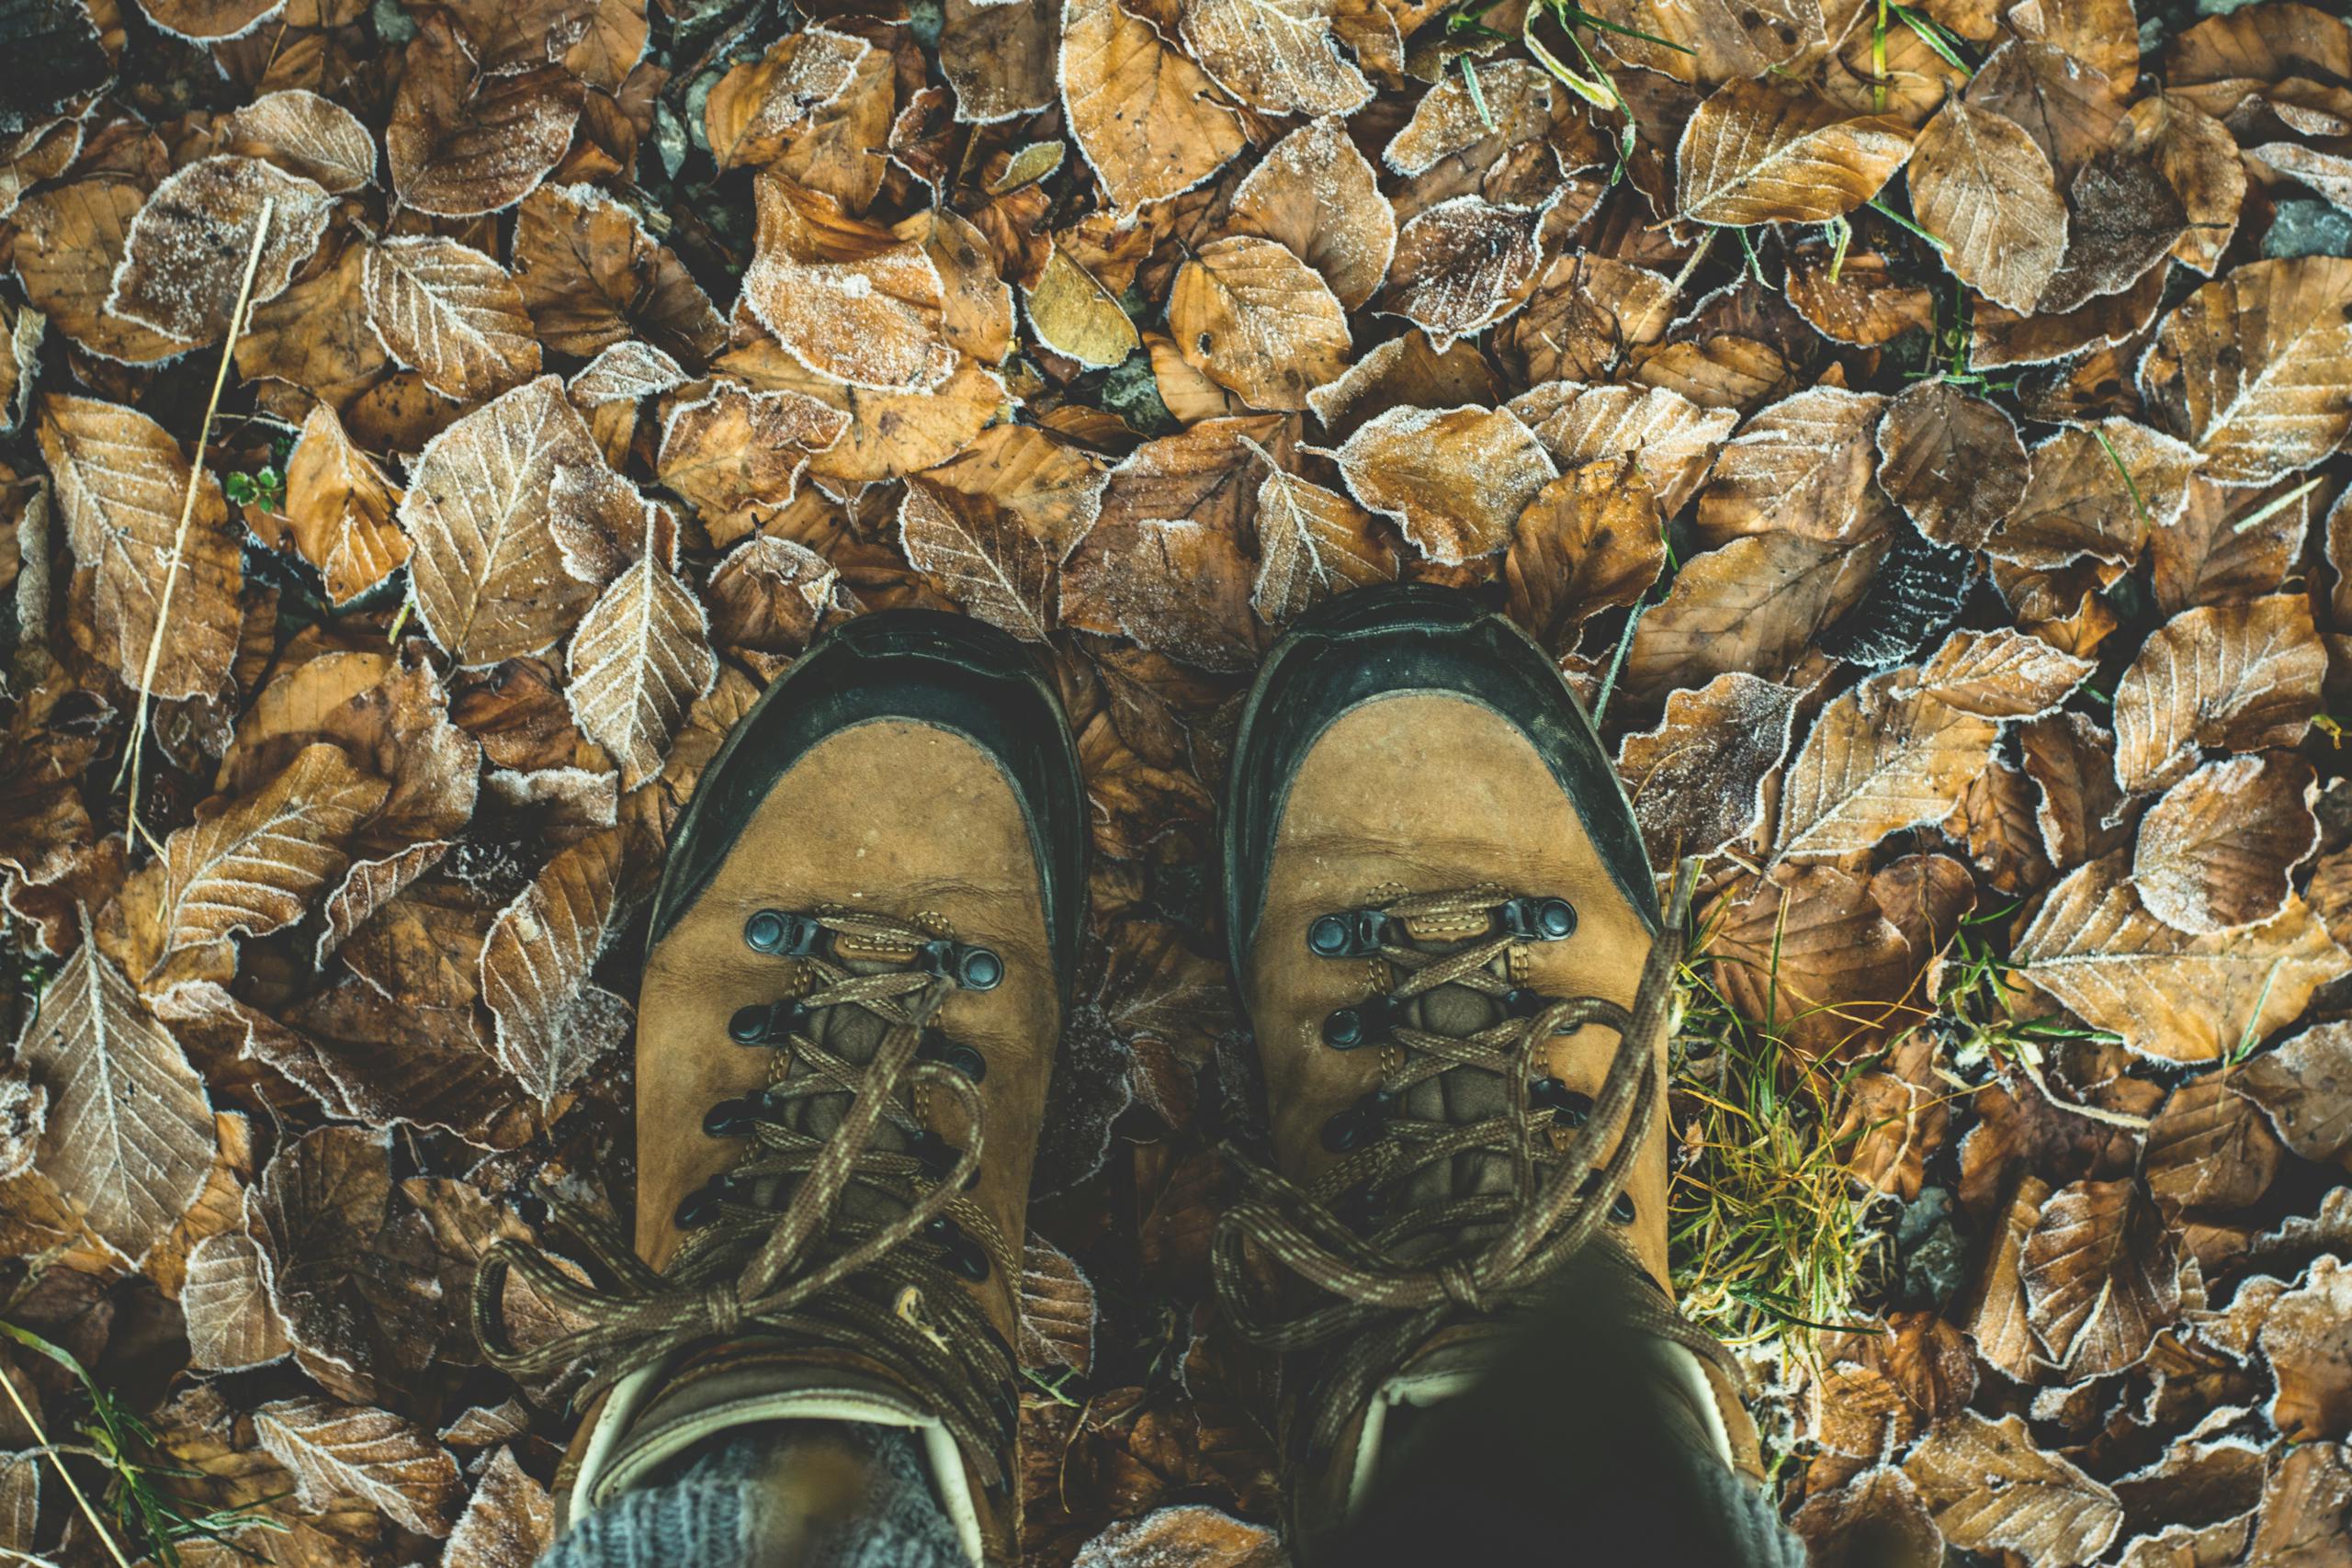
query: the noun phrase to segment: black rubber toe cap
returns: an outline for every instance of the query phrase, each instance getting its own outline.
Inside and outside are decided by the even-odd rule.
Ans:
[[[1657,928],[1656,891],[1641,835],[1608,755],[1585,713],[1551,660],[1516,626],[1453,590],[1425,584],[1403,584],[1342,595],[1303,619],[1269,653],[1244,707],[1228,776],[1222,837],[1227,938],[1238,974],[1263,907],[1268,865],[1292,782],[1310,748],[1340,717],[1368,701],[1406,692],[1453,694],[1487,707],[1521,731],[1558,780],[1617,885],[1655,932]]]
[[[1037,658],[1004,632],[969,617],[931,611],[892,610],[856,617],[824,636],[769,689],[734,730],[707,770],[676,829],[652,913],[650,941],[658,942],[701,892],[783,774],[819,742],[844,729],[876,720],[905,719],[955,733],[991,754],[1012,782],[1027,826],[1044,888],[1046,923],[1065,1001],[1075,975],[1084,920],[1088,818],[1074,740],[1053,684]]]

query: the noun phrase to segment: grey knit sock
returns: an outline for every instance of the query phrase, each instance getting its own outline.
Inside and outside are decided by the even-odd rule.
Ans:
[[[716,1439],[662,1482],[621,1495],[607,1506],[577,1519],[540,1561],[540,1568],[775,1568],[775,1542],[782,1533],[766,1478],[784,1428],[750,1428]],[[952,1527],[932,1493],[918,1443],[904,1430],[875,1426],[842,1426],[830,1431],[870,1460],[867,1489],[857,1510],[859,1528],[835,1534],[790,1568],[963,1568],[966,1559]]]

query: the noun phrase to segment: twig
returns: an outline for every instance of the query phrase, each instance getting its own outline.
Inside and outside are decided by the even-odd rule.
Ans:
[[[255,232],[208,403],[202,418],[153,628],[139,686],[139,698],[123,766],[115,782],[119,787],[128,776],[127,820],[133,830],[155,845],[138,819],[141,780],[141,759],[148,729],[152,693],[196,501],[205,472],[205,458],[212,423],[225,386],[226,378],[248,313],[254,279],[274,214],[275,197],[265,197],[258,211]]]

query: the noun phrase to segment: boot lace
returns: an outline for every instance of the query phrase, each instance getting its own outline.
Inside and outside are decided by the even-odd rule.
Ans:
[[[491,1363],[518,1377],[546,1376],[584,1362],[594,1370],[582,1399],[688,1348],[756,1330],[876,1361],[941,1418],[985,1486],[1000,1487],[1017,1418],[1013,1353],[964,1280],[983,1280],[997,1265],[976,1235],[1002,1241],[964,1190],[977,1177],[982,1155],[978,1052],[939,1041],[927,1026],[949,993],[996,985],[1002,965],[990,950],[954,943],[942,930],[869,913],[826,908],[810,915],[761,910],[745,926],[753,948],[797,961],[796,993],[768,1007],[742,1010],[729,1027],[739,1044],[781,1047],[765,1092],[713,1107],[704,1131],[748,1141],[737,1165],[680,1205],[686,1238],[668,1268],[654,1271],[612,1222],[547,1191],[551,1226],[577,1241],[605,1282],[590,1283],[538,1248],[503,1240],[485,1253],[472,1292],[474,1328]],[[510,1270],[578,1327],[525,1348],[504,1331],[503,1302]],[[963,1108],[968,1146],[950,1150],[909,1108],[923,1094],[945,1094]],[[822,1022],[842,1009],[865,1013],[872,1054],[860,1061],[833,1049]],[[808,1111],[820,1105],[839,1111],[829,1132],[813,1131]],[[842,951],[885,958],[842,962]]]
[[[1376,1089],[1326,1126],[1326,1146],[1347,1152],[1311,1184],[1299,1184],[1237,1155],[1241,1196],[1216,1228],[1212,1256],[1217,1291],[1238,1333],[1278,1352],[1315,1351],[1298,1437],[1308,1457],[1327,1456],[1378,1384],[1440,1330],[1460,1322],[1494,1320],[1530,1305],[1542,1283],[1588,1246],[1627,1278],[1633,1326],[1680,1344],[1725,1370],[1729,1359],[1714,1338],[1682,1319],[1649,1272],[1601,1223],[1620,1202],[1663,1095],[1657,1050],[1668,1029],[1697,861],[1679,866],[1663,934],[1652,944],[1631,1010],[1601,997],[1536,998],[1504,976],[1510,949],[1529,940],[1566,940],[1557,924],[1538,929],[1552,900],[1505,897],[1492,886],[1415,897],[1317,921],[1309,946],[1328,956],[1377,955],[1399,977],[1385,998],[1331,1015],[1325,1042],[1350,1050],[1384,1039],[1397,1048]],[[1539,1066],[1549,1040],[1591,1023],[1619,1035],[1606,1079],[1589,1110]],[[1449,1074],[1499,1075],[1509,1092],[1505,1113],[1468,1122],[1406,1115],[1407,1091]],[[1466,1154],[1499,1161],[1510,1176],[1509,1191],[1477,1191],[1396,1205],[1415,1177]],[[1487,1027],[1453,1033],[1407,1022],[1407,1004],[1448,985],[1483,993],[1502,1019]],[[1250,1247],[1313,1289],[1313,1303],[1289,1313],[1251,1278]],[[1406,923],[1419,929],[1491,933],[1433,947],[1408,940]],[[1563,1147],[1553,1129],[1574,1127]],[[1345,942],[1333,919],[1352,926]]]

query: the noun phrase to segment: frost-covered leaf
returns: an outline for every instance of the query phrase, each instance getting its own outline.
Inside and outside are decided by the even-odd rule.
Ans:
[[[1969,549],[1978,547],[2025,496],[2031,468],[2014,420],[1997,405],[1940,380],[1917,385],[1890,404],[1876,431],[1878,484],[1928,539],[1941,545]]]
[[[1245,141],[1238,114],[1218,102],[1208,76],[1162,38],[1151,23],[1132,14],[1113,0],[1063,0],[1057,76],[1070,131],[1114,207],[1125,212],[1176,195],[1202,183],[1242,150]]]
[[[428,386],[459,402],[481,401],[537,375],[541,361],[540,346],[514,281],[497,263],[471,247],[440,236],[393,237],[367,249],[364,276],[369,322],[390,355],[419,370]]]
[[[1326,598],[1356,588],[1395,580],[1398,565],[1393,545],[1377,531],[1374,517],[1345,496],[1270,463],[1258,491],[1255,525],[1261,555],[1250,603],[1268,626],[1282,626]]]
[[[2266,484],[2322,460],[2352,431],[2352,260],[2322,255],[2248,264],[2199,288],[2165,318],[2137,375],[2142,396],[2207,457],[2202,473],[2217,484]]]
[[[1668,517],[1677,515],[1705,477],[1719,446],[1738,423],[1734,410],[1702,408],[1672,389],[1555,381],[1537,385],[1511,401],[1510,408],[1528,424],[1565,469],[1605,457],[1633,457]]]
[[[2115,693],[2116,777],[2128,795],[2165,787],[2194,767],[2199,748],[2229,751],[2294,747],[2318,708],[2326,659],[2315,633],[2309,601],[2298,594],[2189,611],[2174,618],[2149,638],[2119,682]]]
[[[2142,1360],[2157,1331],[2179,1312],[2178,1259],[2172,1238],[2158,1213],[2132,1179],[2078,1181],[2054,1192],[2024,1243],[2021,1263],[2028,1319],[2050,1360],[2077,1380],[2118,1372]]]
[[[622,830],[609,828],[590,832],[555,855],[534,881],[498,914],[481,954],[481,991],[493,1020],[493,1048],[499,1062],[546,1108],[627,1033],[628,1005],[588,980],[610,934],[620,873]]]
[[[1380,308],[1417,323],[1441,349],[1517,311],[1535,288],[1544,260],[1544,209],[1495,204],[1473,193],[1434,205],[1407,220],[1399,231]]]
[[[1452,565],[1498,551],[1508,543],[1510,527],[1541,490],[1559,475],[1541,443],[1510,411],[1471,406],[1446,410],[1405,407],[1389,410],[1360,426],[1333,454],[1349,489],[1363,506],[1396,520],[1408,541],[1431,561]]]
[[[1656,729],[1628,734],[1622,742],[1616,765],[1656,866],[1670,864],[1684,855],[1711,856],[1724,847],[1747,839],[1764,824],[1764,785],[1787,754],[1798,693],[1788,687],[1737,671],[1719,675],[1700,690],[1671,693]]]
[[[2085,557],[2120,566],[2132,561],[2151,531],[2172,525],[2187,503],[2187,485],[2202,460],[2195,449],[2157,431],[2122,418],[2109,418],[2090,426],[2064,428],[2032,451],[2032,472],[2022,495],[1984,543],[1988,553],[2026,567],[2057,569]]]
[[[292,1473],[302,1506],[316,1513],[345,1496],[365,1499],[406,1530],[436,1538],[450,1534],[449,1516],[461,1487],[455,1460],[424,1432],[390,1412],[302,1395],[265,1404],[254,1416],[263,1447]]]
[[[1179,270],[1169,302],[1169,328],[1186,360],[1254,409],[1304,411],[1309,389],[1339,378],[1350,361],[1351,339],[1345,310],[1317,274],[1274,240],[1231,235],[1207,243]]]
[[[186,1320],[193,1366],[212,1371],[242,1371],[278,1359],[292,1350],[285,1326],[270,1300],[265,1269],[258,1247],[241,1228],[206,1236],[189,1252],[180,1303]]]
[[[516,216],[513,256],[515,285],[537,334],[550,352],[588,358],[622,343],[638,340],[680,363],[699,367],[722,351],[728,342],[724,321],[677,255],[652,237],[638,212],[601,189],[582,185],[542,186],[525,198]]]
[[[2208,934],[2270,920],[2283,910],[2291,893],[2290,872],[2317,849],[2320,828],[2311,809],[2317,789],[2308,762],[2277,752],[2210,761],[2169,788],[2142,819],[2132,874],[2144,906],[2165,922],[2190,934]]]
[[[618,764],[624,791],[659,771],[691,704],[709,690],[718,670],[703,606],[679,578],[674,566],[674,527],[661,509],[647,506],[643,547],[636,560],[610,583],[581,620],[568,650],[566,698],[583,734],[605,748]]]
[[[556,1521],[555,1504],[548,1489],[522,1469],[510,1448],[500,1448],[490,1461],[448,1536],[442,1561],[445,1568],[517,1568],[537,1561],[554,1540]]]
[[[1396,250],[1397,227],[1394,210],[1380,191],[1374,169],[1336,119],[1325,118],[1299,127],[1273,145],[1234,190],[1232,220],[1238,230],[1276,241],[1319,272],[1341,304],[1351,310],[1362,306],[1380,288]]]
[[[1872,197],[1912,152],[1912,133],[1901,121],[1883,116],[1853,117],[1826,101],[1757,81],[1734,81],[1704,99],[1691,117],[1676,151],[1678,215],[1701,223],[1733,225],[1825,221],[1838,217]]]
[[[2068,214],[2048,157],[2023,128],[2007,117],[1953,97],[1920,133],[1906,178],[1914,210],[1921,225],[1949,247],[1942,254],[1955,275],[1988,298],[2021,311],[2030,311],[2061,263],[2068,239]]]
[[[752,391],[734,380],[717,379],[702,398],[674,404],[664,425],[655,468],[662,483],[694,506],[714,539],[728,543],[792,502],[811,455],[835,446],[850,427],[847,414],[804,393],[790,390]]]
[[[1923,691],[1951,706],[1992,719],[2032,718],[2054,709],[2096,667],[2094,661],[2069,653],[2038,638],[2005,627],[1992,632],[1962,631],[1952,634],[1914,674],[1907,674],[1897,682],[1902,692]]]
[[[1067,1368],[1084,1375],[1092,1365],[1097,1310],[1094,1287],[1078,1265],[1051,1243],[1033,1234],[1026,1239],[1018,1300],[1021,1357],[1024,1366]]]
[[[1606,458],[1573,468],[1538,491],[1515,523],[1503,567],[1510,615],[1556,658],[1573,651],[1584,620],[1605,609],[1634,604],[1648,591],[1666,563],[1663,509],[1635,467],[1624,458]]]
[[[407,50],[406,67],[384,136],[393,188],[403,203],[424,213],[451,218],[473,217],[511,208],[537,186],[563,157],[580,117],[584,90],[580,80],[556,64],[501,73],[481,73],[463,38],[439,17],[427,17]]]
[[[42,1004],[16,1043],[17,1064],[49,1092],[46,1123],[37,1145],[36,1166],[77,1208],[91,1229],[134,1265],[142,1260],[198,1197],[215,1161],[216,1129],[203,1085],[176,1040],[87,934],[42,993]]]
[[[797,187],[772,175],[757,181],[759,245],[743,284],[743,301],[797,359],[817,374],[858,387],[888,391],[924,391],[936,387],[956,369],[959,356],[945,337],[943,281],[937,265],[921,245],[847,216],[831,197]]]
[[[1625,661],[1624,681],[1634,694],[1650,695],[1703,685],[1718,674],[1736,671],[1776,681],[1791,675],[1816,636],[1861,601],[1889,545],[1885,533],[1833,545],[1781,532],[1740,538],[1692,558],[1675,575],[1666,600],[1643,615]]]
[[[1971,782],[1987,766],[1998,725],[1906,685],[1900,672],[1874,677],[1826,707],[1787,773],[1775,843],[1778,856],[1804,858],[1832,856],[1870,848],[1889,831],[1947,816]]]
[[[1785,532],[1828,542],[1843,538],[1854,528],[1871,488],[1878,459],[1872,437],[1887,401],[1882,395],[1820,387],[1803,391],[1761,412],[1724,446],[1698,504],[1698,521],[1704,541],[1714,545],[1743,535]]]
[[[968,613],[1028,642],[1044,643],[1053,627],[1056,573],[1059,554],[1018,512],[986,494],[946,491],[917,478],[909,482],[899,513],[899,542],[910,562]]]
[[[255,159],[222,154],[187,164],[158,184],[130,225],[122,259],[116,268],[106,305],[107,311],[168,336],[191,342],[211,342],[227,335],[266,202],[271,209],[250,299],[255,306],[277,297],[316,249],[331,214],[334,199],[314,181]]]
[[[2261,1107],[2282,1141],[2299,1156],[2313,1161],[2339,1160],[2352,1145],[2352,1023],[2334,1021],[2312,1025],[2270,1052],[2254,1056],[2226,1080],[2230,1089]]]
[[[2033,1560],[2056,1562],[2095,1560],[2120,1531],[2124,1514],[2112,1491],[2062,1458],[2043,1451],[2034,1441],[2022,1416],[2012,1414],[1997,1420],[1966,1410],[1933,1429],[1904,1462],[1903,1470],[1925,1499],[1945,1540],[1968,1551],[2016,1551]]]
[[[319,570],[332,602],[341,605],[377,586],[409,558],[410,542],[391,520],[398,495],[381,468],[354,444],[330,405],[321,401],[306,416],[286,470],[286,512],[288,530],[301,554]]]
[[[1186,47],[1212,78],[1239,99],[1267,115],[1350,115],[1373,97],[1373,86],[1338,48],[1331,24],[1336,0],[1184,0],[1179,28]]]
[[[2352,1273],[2332,1256],[2317,1258],[2296,1286],[2271,1303],[2256,1341],[2278,1382],[2267,1414],[2287,1442],[2341,1442],[2352,1430]]]
[[[331,193],[341,194],[362,189],[375,181],[376,153],[374,140],[365,125],[345,107],[304,88],[288,88],[266,94],[228,117],[222,125],[222,144],[228,151],[273,162],[291,173],[311,179]]]

